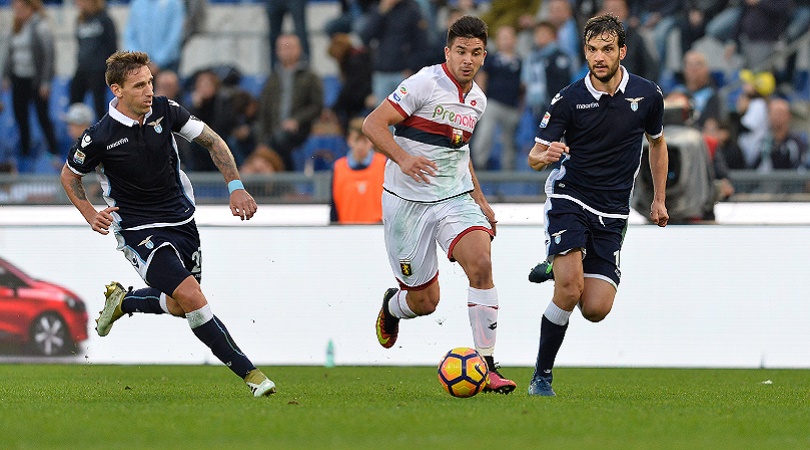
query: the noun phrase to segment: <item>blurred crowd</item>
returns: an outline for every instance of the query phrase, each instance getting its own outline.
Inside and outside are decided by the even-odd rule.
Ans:
[[[104,80],[104,59],[118,49],[147,51],[153,61],[154,93],[174,99],[206,122],[229,143],[238,163],[252,173],[331,169],[331,163],[349,150],[345,138],[352,120],[361,117],[395,89],[400,81],[424,66],[443,62],[446,26],[462,15],[479,15],[489,24],[491,37],[486,62],[477,80],[489,97],[489,106],[471,145],[474,164],[478,170],[521,170],[536,127],[557,90],[585,74],[580,31],[589,16],[611,11],[625,23],[629,56],[622,63],[632,72],[658,82],[665,95],[670,123],[699,130],[723,197],[731,194],[734,188],[724,182],[728,170],[745,169],[764,172],[780,169],[804,170],[810,166],[807,144],[807,121],[797,105],[807,100],[808,69],[795,52],[810,26],[810,0],[700,0],[680,2],[653,0],[340,0],[340,13],[326,22],[322,30],[311,30],[306,0],[266,0],[270,69],[257,96],[242,87],[239,67],[218,64],[182,77],[178,74],[184,46],[206,27],[207,0],[131,0],[124,30],[117,30],[104,0],[75,0],[76,71],[69,83],[70,104],[56,118],[48,112],[54,72],[54,29],[42,0],[10,0],[13,22],[0,44],[4,102],[0,107],[11,108],[16,127],[17,144],[9,154],[0,155],[3,170],[45,172],[60,167],[70,147],[83,129],[105,114],[110,96]],[[339,91],[327,105],[323,80],[311,69],[313,32],[325,33],[329,38],[328,55],[339,69]],[[182,160],[186,171],[216,171],[205,151],[178,138]],[[709,61],[707,42],[721,49],[722,61]],[[314,136],[336,136],[319,151]],[[54,129],[69,126],[74,130],[60,142]],[[32,125],[42,129],[39,147],[32,140]],[[34,157],[45,164],[21,164]],[[320,155],[321,163],[312,166],[312,155]],[[282,26],[289,15],[292,32]]]

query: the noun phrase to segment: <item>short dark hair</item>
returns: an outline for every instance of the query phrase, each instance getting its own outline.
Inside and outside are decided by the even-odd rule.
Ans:
[[[108,86],[112,86],[114,84],[123,85],[128,75],[136,71],[150,62],[148,56],[145,52],[127,51],[117,51],[106,60],[106,66],[105,79]]]
[[[593,17],[587,21],[583,31],[583,42],[587,44],[589,40],[595,37],[600,37],[606,34],[609,36],[616,36],[619,48],[625,46],[626,40],[626,33],[623,25],[616,15],[609,13]]]
[[[488,26],[483,20],[475,16],[465,15],[460,18],[453,23],[448,30],[446,47],[451,47],[456,38],[460,37],[471,38],[476,38],[481,39],[486,49],[488,33]]]

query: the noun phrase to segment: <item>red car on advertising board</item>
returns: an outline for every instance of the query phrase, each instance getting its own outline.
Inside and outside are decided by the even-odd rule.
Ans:
[[[77,344],[88,338],[87,328],[88,318],[85,303],[74,293],[68,289],[50,282],[34,279],[6,260],[0,258],[0,341],[15,342],[22,344],[34,354],[45,356],[68,355],[77,349]]]

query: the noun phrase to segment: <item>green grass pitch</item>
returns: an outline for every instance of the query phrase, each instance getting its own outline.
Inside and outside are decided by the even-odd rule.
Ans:
[[[556,398],[531,398],[525,393],[532,369],[507,367],[501,371],[518,382],[518,389],[510,395],[481,394],[469,399],[452,398],[441,389],[433,367],[262,367],[280,389],[270,398],[253,399],[245,385],[222,366],[5,365],[0,365],[0,449],[29,448],[104,449],[129,448],[156,449],[252,448],[295,449],[557,449],[580,448],[616,449],[733,449],[740,448],[765,449],[810,448],[810,370],[653,369],[563,368],[555,369]]]

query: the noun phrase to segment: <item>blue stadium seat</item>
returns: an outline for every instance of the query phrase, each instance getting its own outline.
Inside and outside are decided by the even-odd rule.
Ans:
[[[794,79],[794,94],[793,99],[799,100],[810,101],[810,71],[806,70],[801,70],[796,72]]]
[[[337,135],[313,135],[308,138],[306,142],[293,152],[294,170],[299,171],[306,171],[310,170],[319,171],[331,170],[334,161],[343,156],[347,153],[348,149],[343,136]]]
[[[261,74],[253,75],[247,75],[243,74],[240,80],[239,84],[241,88],[245,90],[252,95],[257,99],[259,98],[265,82],[266,80],[266,76]]]
[[[724,87],[726,82],[725,77],[725,73],[722,71],[712,71],[710,74],[713,81],[714,81],[716,88],[720,88]]]
[[[340,79],[336,76],[322,76],[322,82],[324,93],[324,106],[328,108],[332,107],[336,101],[340,92],[341,86]]]

